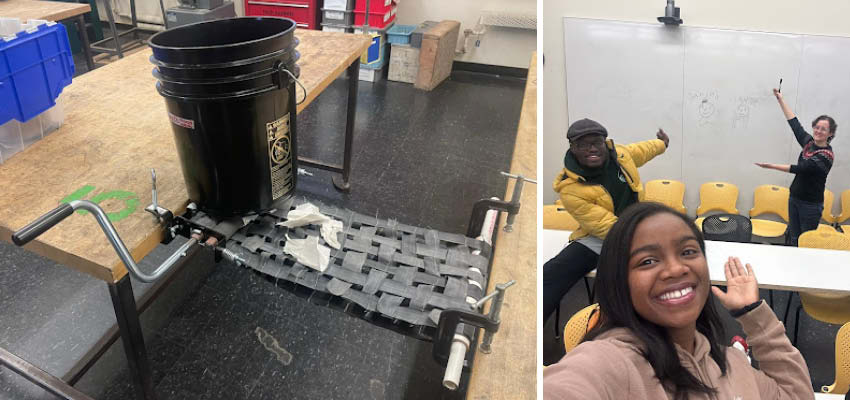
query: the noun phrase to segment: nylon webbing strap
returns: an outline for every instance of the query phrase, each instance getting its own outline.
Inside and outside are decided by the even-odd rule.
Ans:
[[[288,237],[302,239],[308,236],[318,236],[321,244],[331,247],[320,237],[320,226],[310,225],[297,228],[288,228],[276,225],[285,220],[285,212],[278,211],[261,215],[234,234],[226,247],[241,257],[249,267],[265,275],[345,299],[367,310],[416,325],[435,327],[441,310],[446,308],[473,309],[469,302],[483,297],[486,285],[491,249],[487,243],[464,236],[406,225],[393,220],[384,220],[331,206],[319,205],[321,212],[343,222],[343,231],[337,236],[342,250],[331,249],[329,267],[322,273],[298,263],[295,258],[282,252]]]

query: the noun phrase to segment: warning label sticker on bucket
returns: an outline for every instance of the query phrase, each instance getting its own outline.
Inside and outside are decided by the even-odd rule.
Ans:
[[[281,118],[267,124],[267,129],[269,148],[269,157],[271,172],[272,199],[276,200],[292,190],[294,171],[291,156],[290,115],[287,114]]]
[[[191,129],[195,129],[195,125],[193,120],[182,118],[175,115],[171,113],[168,113],[170,121],[174,124],[185,128]]]

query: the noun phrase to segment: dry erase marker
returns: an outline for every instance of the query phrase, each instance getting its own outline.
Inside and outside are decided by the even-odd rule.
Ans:
[[[783,79],[781,77],[779,84],[779,88],[778,90],[781,94],[781,86]]]

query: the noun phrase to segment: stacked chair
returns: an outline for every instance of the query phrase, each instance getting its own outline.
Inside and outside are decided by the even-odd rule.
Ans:
[[[850,189],[849,189],[842,192],[840,197],[841,203],[841,212],[835,219],[835,224],[842,230],[845,235],[850,235]]]
[[[564,331],[564,344],[567,354],[578,345],[584,337],[588,330],[595,324],[595,320],[598,319],[599,304],[592,304],[573,314],[565,326]]]
[[[775,185],[761,185],[756,188],[754,192],[754,203],[753,207],[749,212],[752,222],[754,235],[766,238],[775,238],[782,237],[785,233],[789,221],[788,204],[790,193],[789,189]],[[755,219],[754,217],[762,216],[768,214],[778,216],[785,223],[761,218]]]
[[[850,294],[839,294],[801,291],[799,295],[801,304],[797,306],[793,342],[796,346],[800,322],[800,311],[805,310],[808,315],[817,320],[834,324],[845,324],[850,322]],[[821,230],[805,231],[799,238],[799,247],[839,250],[850,250],[850,237],[839,233]],[[787,321],[788,314],[793,296],[793,292],[787,305],[783,321]]]
[[[668,206],[686,215],[687,211],[683,203],[684,199],[685,187],[684,183],[674,180],[652,180],[646,182],[641,201],[648,201],[657,202]]]
[[[563,230],[574,231],[578,229],[579,223],[564,209],[560,200],[557,200],[554,205],[543,205],[543,228],[546,229]]]
[[[834,383],[828,386],[822,386],[821,391],[825,393],[840,394],[847,394],[850,387],[850,323],[845,323],[839,330],[836,336],[835,343],[835,372],[836,377]]]
[[[724,182],[709,182],[700,186],[699,197],[700,203],[696,212],[697,218],[695,222],[698,228],[702,229],[703,221],[706,215],[711,212],[721,212],[727,214],[738,214],[739,212],[736,205],[739,192],[738,187],[732,184]],[[747,238],[748,243],[751,238]]]
[[[825,230],[835,232],[836,230],[836,224],[837,216],[832,215],[832,209],[835,197],[833,193],[830,190],[826,189],[824,193],[824,207],[823,212],[821,218],[821,222],[817,229],[820,230]]]

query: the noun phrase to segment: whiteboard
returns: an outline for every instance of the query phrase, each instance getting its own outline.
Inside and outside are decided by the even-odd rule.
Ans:
[[[656,138],[656,132],[661,127],[672,139],[666,153],[640,168],[642,180],[664,178],[681,180],[682,122],[682,35],[680,31],[647,24],[602,21],[587,19],[569,19],[565,24],[567,60],[581,58],[580,62],[567,62],[567,98],[569,122],[589,117],[605,126],[615,143],[624,144]]]
[[[795,163],[800,149],[771,91],[783,79],[782,92],[786,101],[797,113],[806,129],[817,115],[828,114],[836,118],[839,129],[833,144],[837,159],[826,184],[838,197],[841,190],[850,189],[850,174],[844,173],[850,164],[850,83],[850,39],[801,35],[727,30],[695,27],[669,27],[659,24],[608,21],[566,17],[564,21],[568,122],[589,117],[603,124],[615,142],[623,144],[652,138],[660,126],[672,137],[668,151],[640,169],[641,181],[664,178],[681,180],[686,184],[685,206],[693,216],[699,203],[699,186],[706,182],[719,180],[736,184],[740,190],[738,209],[745,215],[751,207],[754,187],[764,184],[790,185],[794,175],[756,167],[753,162]],[[837,203],[833,208],[835,215],[840,211]],[[842,141],[842,126],[847,133]]]
[[[683,129],[684,133],[683,171],[688,209],[694,214],[699,203],[699,187],[703,182],[724,181],[738,185],[740,196],[738,204],[739,212],[746,213],[752,205],[752,194],[756,186],[768,183],[788,186],[793,178],[792,174],[758,168],[753,162],[787,163],[791,156],[791,143],[796,141],[772,91],[783,77],[782,92],[787,103],[793,107],[796,99],[796,85],[800,62],[801,44],[799,36],[698,28],[683,29],[685,40]]]

